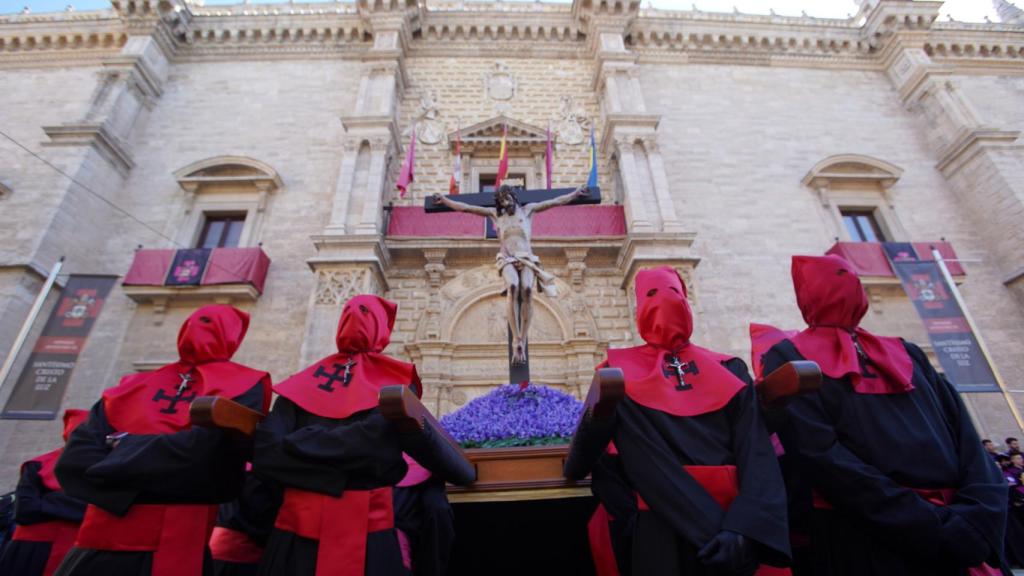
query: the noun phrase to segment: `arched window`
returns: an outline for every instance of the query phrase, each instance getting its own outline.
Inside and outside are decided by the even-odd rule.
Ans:
[[[237,156],[218,156],[193,163],[175,172],[175,178],[184,193],[185,220],[180,229],[178,242],[185,246],[203,248],[255,246],[259,241],[264,212],[272,194],[282,187],[281,179],[275,170],[265,163],[249,158]]]
[[[815,191],[835,237],[842,241],[882,242],[906,239],[906,235],[892,206],[891,190],[902,175],[903,169],[879,159],[857,154],[842,154],[826,158],[814,166],[801,182]]]

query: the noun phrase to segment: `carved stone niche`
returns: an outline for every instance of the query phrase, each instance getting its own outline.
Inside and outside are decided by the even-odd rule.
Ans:
[[[301,364],[305,365],[336,351],[334,343],[336,329],[342,307],[346,301],[359,294],[383,294],[386,284],[374,265],[352,263],[335,265],[323,264],[314,267],[315,283],[309,300],[304,337],[301,352]]]

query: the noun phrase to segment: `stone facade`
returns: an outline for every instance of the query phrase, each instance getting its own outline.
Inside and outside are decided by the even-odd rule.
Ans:
[[[67,272],[125,274],[136,249],[193,246],[205,214],[237,210],[247,213],[241,245],[261,246],[273,261],[262,296],[227,290],[146,293],[115,287],[72,377],[64,406],[88,406],[123,374],[173,360],[176,327],[197,304],[229,301],[253,314],[249,335],[236,359],[282,378],[331,350],[339,308],[354,293],[374,292],[399,302],[399,315],[389,352],[417,362],[430,407],[444,414],[501,382],[507,374],[500,281],[493,268],[494,241],[447,237],[401,238],[386,235],[390,207],[413,206],[448,187],[456,131],[463,141],[463,191],[475,191],[496,166],[498,127],[510,125],[511,172],[533,187],[543,186],[543,136],[548,127],[557,135],[554,187],[576,186],[586,177],[588,130],[597,132],[603,202],[622,205],[627,233],[621,237],[537,239],[536,251],[558,279],[559,299],[540,297],[531,337],[532,378],[582,395],[606,348],[633,344],[631,282],[638,267],[667,263],[683,272],[696,314],[696,342],[749,359],[748,322],[802,327],[788,274],[790,254],[819,254],[847,236],[839,208],[871,209],[889,240],[948,240],[965,261],[961,288],[1015,402],[1024,403],[1020,358],[1024,337],[1024,150],[1017,137],[1024,124],[1024,33],[1016,7],[1001,1],[1002,25],[936,22],[940,2],[869,1],[849,20],[640,9],[640,0],[580,0],[567,4],[395,0],[203,7],[178,1],[114,0],[109,11],[0,16],[0,126],[10,138],[0,142],[0,354],[6,354],[50,266],[63,254]],[[928,345],[921,323],[896,280],[871,280],[868,328]],[[20,462],[54,446],[57,423],[0,421],[0,483],[11,486]],[[1002,394],[973,394],[966,401],[984,435],[1020,433]],[[418,139],[416,180],[406,198],[393,187],[414,123]]]

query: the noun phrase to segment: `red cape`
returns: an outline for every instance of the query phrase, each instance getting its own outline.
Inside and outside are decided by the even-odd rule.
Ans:
[[[868,309],[868,300],[854,268],[845,260],[836,255],[819,257],[809,256],[794,256],[792,260],[792,277],[799,307],[809,327],[789,339],[804,358],[817,362],[824,374],[834,379],[849,377],[853,388],[857,393],[874,394],[904,393],[912,390],[913,362],[900,339],[877,336],[857,326]],[[867,366],[863,366],[857,350],[858,343],[866,358]]]
[[[675,355],[680,362],[696,364],[699,373],[684,375],[684,381],[693,388],[682,392],[676,389],[678,382],[675,376],[665,376],[662,369],[670,352],[648,345],[631,348],[609,350],[607,365],[623,369],[626,384],[625,393],[634,401],[648,408],[679,416],[694,416],[722,409],[746,384],[721,364],[732,358],[691,344]]]
[[[271,393],[268,373],[228,361],[241,344],[248,327],[248,315],[228,305],[203,306],[195,311],[183,325],[178,336],[179,361],[162,367],[152,372],[124,376],[116,387],[105,390],[103,394],[104,411],[108,421],[115,430],[135,434],[157,434],[172,433],[190,428],[188,404],[195,398],[201,396],[215,396],[233,398],[241,395],[260,382],[264,383],[263,410],[268,410]],[[181,380],[180,374],[189,374],[193,379],[175,402]]]
[[[293,402],[306,411],[325,418],[342,419],[377,406],[380,388],[391,385],[409,385],[420,397],[422,387],[415,365],[397,360],[381,352],[389,343],[398,305],[379,297],[371,295],[358,295],[346,302],[337,328],[336,343],[339,352],[324,358],[276,385],[274,391]],[[347,371],[345,365],[352,362]]]

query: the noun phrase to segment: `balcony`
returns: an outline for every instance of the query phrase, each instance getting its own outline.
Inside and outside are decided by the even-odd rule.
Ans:
[[[216,248],[211,250],[193,249],[141,249],[136,251],[132,264],[122,284],[123,292],[131,299],[140,303],[149,303],[161,308],[173,301],[207,302],[228,303],[234,301],[256,301],[262,294],[270,260],[260,247],[252,248]]]
[[[825,253],[841,256],[852,264],[861,278],[862,282],[869,290],[873,287],[901,287],[900,282],[889,262],[881,243],[873,242],[837,242]],[[966,274],[951,244],[944,241],[938,242],[911,242],[921,261],[933,261],[931,246],[935,246],[945,261],[950,273],[958,285]]]

